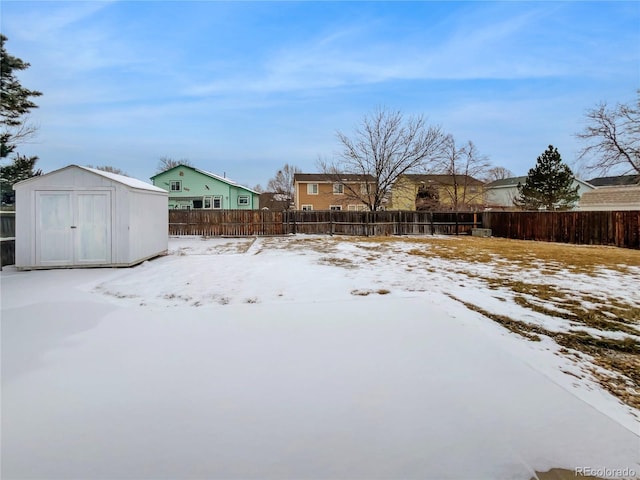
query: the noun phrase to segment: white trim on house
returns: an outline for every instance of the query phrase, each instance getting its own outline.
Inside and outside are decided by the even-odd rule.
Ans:
[[[347,205],[347,211],[365,211],[367,208],[365,204],[351,204]]]
[[[226,176],[222,177],[213,173],[193,167],[186,166],[184,167],[191,168],[200,173],[211,177],[219,180],[233,186],[241,188],[259,196],[259,192],[256,191],[238,183],[226,177]],[[176,168],[178,167],[173,167]]]

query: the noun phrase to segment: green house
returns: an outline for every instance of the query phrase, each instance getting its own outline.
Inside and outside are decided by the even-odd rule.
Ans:
[[[153,185],[169,191],[168,203],[169,209],[208,209],[221,210],[242,209],[246,210],[259,209],[259,193],[218,175],[185,165],[180,165],[151,177]]]

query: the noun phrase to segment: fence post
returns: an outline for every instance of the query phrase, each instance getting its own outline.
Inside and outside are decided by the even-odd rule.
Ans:
[[[329,233],[332,237],[334,233],[333,216],[333,210],[329,210]]]
[[[364,220],[365,220],[363,225],[364,229],[364,236],[367,237],[368,237],[368,225],[369,217],[369,213],[367,210],[364,215]]]

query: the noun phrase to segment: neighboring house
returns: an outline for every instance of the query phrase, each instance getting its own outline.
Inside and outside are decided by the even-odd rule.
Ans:
[[[486,208],[493,210],[516,210],[520,209],[515,204],[515,199],[519,197],[518,184],[524,185],[528,176],[521,176],[515,177],[493,181],[484,186]],[[579,186],[578,193],[581,197],[586,192],[594,190],[596,188],[589,183],[579,179],[575,178],[571,187]]]
[[[484,186],[481,181],[466,175],[436,175],[406,174],[399,177],[391,190],[391,200],[387,209],[398,210],[415,210],[420,208],[420,202],[416,205],[417,200],[423,192],[427,191],[431,192],[434,200],[430,208],[448,210],[475,210],[484,208]]]
[[[369,209],[361,199],[366,196],[367,188],[375,184],[375,178],[369,175],[342,174],[338,176],[316,173],[294,173],[295,205],[295,210],[346,210],[357,211]]]
[[[223,177],[190,166],[180,165],[150,177],[154,185],[168,191],[169,195],[168,205],[170,209],[207,209],[220,210],[241,209],[250,210],[259,208],[259,193]]]
[[[496,209],[513,210],[518,209],[515,204],[515,200],[519,195],[518,188],[518,184],[525,184],[527,177],[525,176],[521,176],[517,177],[496,180],[485,185],[485,197],[486,207],[489,209]]]
[[[600,177],[589,180],[588,183],[596,187],[621,186],[640,185],[640,175],[625,175],[621,176]]]
[[[584,193],[581,198],[578,205],[579,210],[586,211],[603,211],[626,210],[640,210],[640,184],[634,185],[610,186],[601,187]]]
[[[272,192],[264,192],[260,193],[260,197],[259,202],[262,210],[279,211],[289,210],[292,206],[292,202],[290,196],[287,194]]]

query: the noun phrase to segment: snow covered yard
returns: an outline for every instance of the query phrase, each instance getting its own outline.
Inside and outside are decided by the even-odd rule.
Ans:
[[[378,239],[295,236],[287,237],[229,239],[171,238],[169,255],[130,269],[57,270],[24,272],[2,271],[2,478],[324,478],[528,478],[554,467],[590,468],[606,477],[640,476],[640,447],[638,366],[640,334],[640,252],[606,248],[547,245],[498,239],[452,238],[408,238]]]

